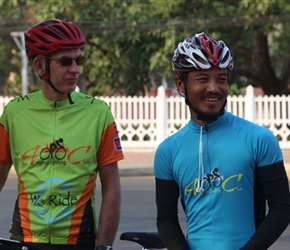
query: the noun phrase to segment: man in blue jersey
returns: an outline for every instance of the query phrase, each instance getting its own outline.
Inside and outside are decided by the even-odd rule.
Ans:
[[[156,152],[154,162],[154,170],[156,181],[157,226],[162,240],[169,250],[206,250],[210,249],[221,250],[253,249],[260,250],[266,249],[272,245],[288,226],[290,219],[290,199],[288,181],[284,166],[282,154],[279,144],[272,132],[265,128],[235,116],[225,110],[229,88],[228,71],[233,68],[233,57],[230,50],[223,41],[216,40],[202,33],[185,38],[183,42],[179,43],[174,53],[172,60],[173,69],[176,73],[175,84],[178,91],[185,99],[190,111],[191,118],[187,125],[161,143]],[[178,199],[180,199],[186,215],[187,221],[186,237],[180,226],[178,219]],[[266,215],[266,200],[269,208]]]

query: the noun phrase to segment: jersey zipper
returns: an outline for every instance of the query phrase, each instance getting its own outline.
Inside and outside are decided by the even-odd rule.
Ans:
[[[56,138],[57,117],[57,102],[54,102],[54,106],[52,112],[52,138],[51,143],[55,143],[54,142]],[[50,184],[49,193],[49,197],[53,194],[54,190],[53,191],[54,186],[53,184],[54,168],[54,164],[51,164],[50,171]],[[49,244],[51,241],[51,231],[50,233],[51,227],[49,222],[48,224],[48,238]],[[49,209],[49,218],[53,217],[52,216],[52,209]],[[53,161],[54,161],[54,156],[50,159]]]

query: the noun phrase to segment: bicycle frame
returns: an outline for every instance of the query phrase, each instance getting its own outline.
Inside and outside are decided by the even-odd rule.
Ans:
[[[165,246],[161,240],[158,233],[156,232],[125,232],[120,235],[120,240],[122,240],[131,241],[139,244],[143,247],[142,250],[160,249],[164,249],[166,247]]]

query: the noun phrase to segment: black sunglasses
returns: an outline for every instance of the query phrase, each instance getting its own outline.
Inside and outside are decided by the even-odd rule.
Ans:
[[[68,57],[66,56],[62,56],[64,57],[56,58],[49,58],[50,60],[54,60],[58,62],[63,66],[71,66],[73,62],[74,60],[75,62],[79,67],[79,65],[83,65],[85,63],[86,59],[84,56],[79,56],[75,58]]]

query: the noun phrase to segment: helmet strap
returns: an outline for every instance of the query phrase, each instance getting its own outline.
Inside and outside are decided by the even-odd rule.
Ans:
[[[67,95],[69,102],[71,105],[74,104],[74,103],[71,97],[71,93],[67,93]]]
[[[48,83],[51,88],[58,93],[63,94],[63,93],[56,88],[52,83],[50,79],[51,76],[50,71],[50,60],[48,56],[45,56],[45,73],[41,76],[40,77],[41,80],[43,80]]]
[[[179,78],[183,81],[184,85],[184,93],[183,98],[184,96],[186,105],[188,105],[190,107],[192,106],[189,101],[188,98],[187,90],[187,86],[188,72],[182,72],[179,76]]]
[[[41,77],[40,75],[40,79],[44,81],[49,84],[49,85],[52,89],[58,93],[63,94],[64,94],[64,93],[58,90],[53,84],[50,79],[51,76],[50,71],[50,60],[48,56],[45,56],[45,72]],[[70,104],[74,104],[73,100],[72,100],[70,92],[69,94],[68,92],[67,96]]]

